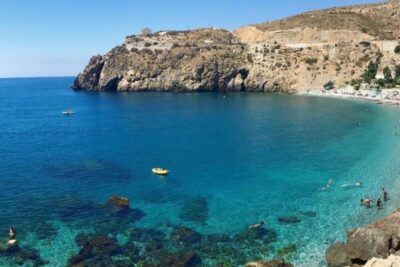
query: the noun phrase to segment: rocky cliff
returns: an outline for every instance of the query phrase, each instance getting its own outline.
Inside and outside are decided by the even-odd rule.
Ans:
[[[400,55],[393,52],[400,34],[400,0],[393,0],[381,4],[353,6],[310,12],[278,21],[243,27],[232,32],[214,28],[189,31],[168,31],[128,36],[123,44],[113,49],[105,55],[93,57],[82,73],[78,75],[73,85],[74,89],[110,91],[288,91],[292,92],[323,87],[330,80],[337,86],[343,86],[362,74],[370,62],[379,62],[379,73],[386,65],[392,68],[400,62]]]

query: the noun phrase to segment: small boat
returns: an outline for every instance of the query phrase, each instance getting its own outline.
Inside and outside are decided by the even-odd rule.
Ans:
[[[66,110],[62,112],[62,114],[68,116],[69,115],[73,115],[74,113],[74,111],[70,110]]]
[[[169,170],[162,168],[153,168],[152,171],[154,174],[166,176],[167,174],[168,176]]]

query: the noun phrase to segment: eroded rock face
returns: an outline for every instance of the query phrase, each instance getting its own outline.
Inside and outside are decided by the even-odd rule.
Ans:
[[[354,264],[363,265],[370,259],[375,257],[380,258],[385,258],[394,253],[400,250],[400,233],[399,229],[400,221],[400,210],[398,210],[389,216],[365,227],[358,228],[348,232],[347,241],[346,243],[337,243],[328,248],[326,255],[326,259],[328,263],[328,266],[345,266]]]
[[[379,58],[381,62],[379,72],[386,66],[393,68],[400,60],[400,56],[393,52],[400,34],[399,26],[400,20],[400,3],[391,1],[383,4],[347,7],[310,12],[285,19],[257,25],[246,26],[231,32],[220,29],[202,29],[190,31],[169,31],[137,36],[128,36],[123,44],[114,48],[107,55],[93,57],[83,72],[78,75],[73,85],[75,90],[118,91],[242,91],[296,92],[311,89],[322,89],[324,84],[331,81],[338,87],[344,86],[352,80],[360,77],[370,62],[374,62]]]

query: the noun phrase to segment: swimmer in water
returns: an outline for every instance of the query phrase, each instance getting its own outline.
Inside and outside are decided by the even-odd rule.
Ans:
[[[257,229],[261,228],[265,225],[265,221],[261,221],[261,222],[257,224],[253,224],[248,227],[248,229]]]
[[[345,184],[341,185],[342,188],[346,188],[357,187],[362,187],[362,183],[361,182],[357,182],[353,184]]]
[[[333,178],[331,178],[327,181],[329,182],[321,189],[324,191],[328,191],[330,187],[330,186],[333,182],[334,181]]]

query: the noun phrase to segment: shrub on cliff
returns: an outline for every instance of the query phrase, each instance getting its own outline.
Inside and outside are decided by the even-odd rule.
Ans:
[[[361,45],[365,47],[370,47],[371,45],[371,43],[366,41],[361,41],[360,44]]]
[[[400,54],[400,44],[398,45],[397,45],[394,51],[396,54]]]
[[[378,64],[371,61],[368,66],[366,70],[365,69],[363,76],[362,74],[363,81],[369,84],[370,84],[373,79],[375,79],[377,72],[378,68]]]
[[[396,79],[400,77],[400,64],[398,65],[396,65],[395,70],[395,77]]]
[[[383,69],[384,79],[386,83],[393,83],[393,79],[392,72],[388,66],[387,66]]]
[[[351,81],[351,86],[355,88],[354,89],[358,91],[361,87],[362,80],[358,79],[354,79],[352,80]]]
[[[382,88],[386,87],[386,83],[384,79],[378,79],[377,82],[378,88]]]
[[[312,65],[318,62],[318,59],[316,58],[307,58],[303,60],[309,65]]]
[[[330,90],[334,89],[334,83],[331,81],[328,82],[323,86],[325,90]]]

